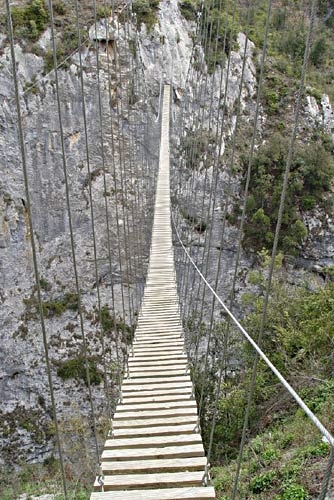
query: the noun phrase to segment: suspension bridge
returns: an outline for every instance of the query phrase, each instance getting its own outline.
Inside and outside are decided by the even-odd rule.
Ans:
[[[236,115],[231,134],[231,152],[226,165],[227,179],[223,200],[219,200],[221,146],[227,122],[228,93],[232,71],[229,57],[219,82],[219,97],[214,110],[214,91],[208,96],[208,76],[195,89],[196,113],[186,99],[179,110],[179,142],[195,130],[201,132],[193,137],[187,161],[195,164],[183,192],[182,160],[172,180],[170,171],[170,126],[174,119],[173,73],[165,80],[161,76],[158,118],[162,119],[149,260],[145,274],[143,225],[150,225],[149,217],[142,217],[144,206],[149,207],[155,169],[150,170],[154,146],[143,104],[146,98],[138,38],[129,32],[132,19],[124,8],[124,25],[114,25],[110,34],[108,21],[103,27],[102,45],[99,46],[96,6],[94,2],[95,46],[96,51],[97,121],[100,124],[102,169],[90,170],[89,112],[86,105],[78,2],[76,1],[78,88],[82,105],[82,146],[85,151],[88,171],[84,186],[92,224],[94,287],[97,295],[97,321],[102,325],[101,278],[99,277],[99,252],[103,255],[107,246],[112,308],[115,311],[114,273],[111,254],[118,255],[121,279],[121,313],[136,325],[132,344],[122,360],[120,352],[124,346],[116,338],[114,350],[117,353],[119,393],[116,411],[112,415],[109,432],[102,451],[98,437],[94,392],[88,359],[90,350],[84,324],[81,283],[85,280],[85,271],[78,268],[79,245],[72,224],[71,190],[67,164],[75,139],[67,147],[63,125],[53,8],[50,0],[52,52],[54,63],[55,107],[57,110],[75,287],[97,470],[91,500],[180,500],[217,498],[209,475],[223,383],[229,370],[229,337],[237,334],[255,353],[235,475],[231,489],[233,500],[237,498],[258,362],[261,358],[293,400],[299,405],[330,447],[330,457],[322,475],[319,500],[325,500],[331,480],[334,460],[334,438],[261,349],[290,169],[305,85],[305,71],[312,37],[315,1],[306,40],[295,112],[263,307],[263,320],[256,343],[233,312],[239,269],[246,202],[243,204],[228,306],[218,291],[222,275],[225,230],[237,143],[240,109],[245,83],[248,37],[240,53],[243,63],[235,103]],[[15,58],[15,43],[9,1],[6,1],[15,98],[18,119],[18,142],[20,147],[27,218],[51,403],[65,499],[72,498],[67,490],[64,447],[59,429],[53,375],[30,194],[22,99]],[[261,101],[271,3],[269,0],[244,199],[247,200]],[[106,241],[98,246],[95,224],[94,178],[103,175],[103,196],[106,216]],[[202,173],[198,146],[215,127],[212,175]],[[203,447],[201,422],[203,422],[207,373],[214,370],[215,382],[209,415],[206,415],[206,446]],[[110,418],[110,370],[103,330],[100,336],[105,392]],[[174,189],[185,205],[200,206],[209,226],[170,201]],[[112,189],[108,189],[107,172],[112,178],[115,198],[115,242],[111,241],[108,199]],[[218,35],[210,41],[208,21],[203,14],[198,20],[198,30],[207,34],[205,40],[199,36],[207,50],[218,51]],[[108,172],[105,122],[110,119],[112,153]],[[218,340],[213,336],[217,317],[226,317],[225,333]],[[100,75],[104,70],[108,112],[103,109]],[[213,233],[215,213],[222,207],[219,239]],[[207,337],[203,340],[200,335],[201,320],[206,306]],[[195,64],[188,69],[187,81],[199,79]],[[190,331],[191,313],[199,313],[194,332]],[[233,31],[225,25],[224,49]],[[214,282],[209,281],[211,259],[215,265]],[[197,393],[191,375],[200,372]],[[201,193],[196,189],[199,178],[204,177]],[[121,67],[122,62],[129,60],[128,73]],[[116,92],[111,83],[112,78],[120,82]],[[212,256],[213,239],[219,256]],[[210,101],[208,116],[204,112],[206,101]],[[134,113],[131,107],[138,101],[140,104]],[[143,292],[137,282],[146,281]],[[104,46],[103,58],[99,52]]]
[[[171,223],[169,170],[170,166],[169,153],[170,87],[165,84],[163,98],[160,154],[150,258],[145,290],[130,357],[128,363],[128,374],[122,385],[120,402],[113,418],[111,436],[106,442],[102,456],[103,489],[107,493],[93,493],[90,500],[109,499],[153,499],[158,500],[177,499],[215,499],[214,488],[203,486],[207,464],[201,437],[198,431],[198,414],[188,367],[180,315],[174,264]],[[95,487],[99,491],[102,487],[97,480]]]

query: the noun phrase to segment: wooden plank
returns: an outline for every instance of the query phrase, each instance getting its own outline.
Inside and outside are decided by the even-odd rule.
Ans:
[[[179,488],[147,490],[118,491],[112,492],[95,492],[91,494],[91,500],[214,500],[216,497],[213,487],[196,487],[194,488]]]
[[[128,449],[135,448],[149,448],[154,447],[156,448],[170,446],[180,446],[194,444],[202,444],[201,436],[197,433],[192,434],[158,436],[140,437],[139,438],[133,437],[129,439],[124,438],[114,439],[107,439],[105,443],[105,449],[119,449],[124,448]]]
[[[176,355],[168,353],[162,354],[158,354],[151,356],[148,358],[145,356],[134,355],[134,356],[130,355],[129,358],[129,363],[133,362],[136,363],[154,363],[162,361],[167,361],[171,362],[171,365],[174,361],[181,360],[187,360],[187,356],[184,352],[180,352],[178,351]]]
[[[174,355],[184,354],[185,353],[184,348],[180,346],[175,347],[159,346],[155,346],[157,347],[143,348],[136,348],[134,351],[134,356],[145,356],[149,357],[161,355],[165,354]]]
[[[190,399],[192,392],[192,384],[191,382],[188,384],[183,384],[180,388],[180,384],[176,384],[175,387],[167,386],[162,389],[160,385],[156,388],[152,387],[152,386],[144,388],[144,386],[136,386],[122,392],[123,396],[123,401],[129,401],[133,398],[143,397],[148,398],[154,398],[158,396],[166,396],[183,395],[187,395]]]
[[[190,419],[185,420],[186,424],[180,426],[180,422],[178,421],[173,425],[168,425],[168,422],[164,421],[162,425],[156,425],[153,418],[153,424],[145,424],[150,426],[146,427],[129,426],[124,428],[113,428],[113,435],[114,439],[123,438],[139,437],[158,436],[164,436],[180,434],[191,434],[195,432],[195,428],[198,420],[194,418],[192,424]]]
[[[137,371],[133,369],[130,369],[130,371],[128,379],[138,379],[150,377],[158,379],[160,377],[169,377],[171,378],[181,376],[185,374],[186,373],[186,369],[181,370],[179,369],[170,370],[150,371]]]
[[[103,450],[102,455],[102,461],[107,460],[111,460],[120,461],[142,459],[142,460],[149,459],[183,458],[200,457],[204,456],[203,444],[193,444],[195,445],[174,446],[143,448],[113,449]]]
[[[150,394],[149,400],[147,397],[142,397],[137,395],[133,397],[130,398],[127,396],[123,398],[123,403],[121,404],[131,404],[138,403],[140,404],[148,401],[151,402],[175,401],[176,402],[181,400],[182,401],[188,401],[189,399],[188,392],[186,395],[181,393],[181,394],[175,393],[177,394],[155,395],[151,393]]]
[[[190,389],[191,392],[193,386],[189,377],[187,382],[187,379],[181,384],[179,381],[173,382],[169,379],[169,381],[164,381],[164,383],[156,383],[155,381],[150,384],[139,384],[138,381],[135,383],[131,383],[135,381],[130,380],[131,384],[123,385],[122,390],[123,393],[130,392],[155,391],[154,392],[158,391],[160,394],[165,393],[171,394],[173,389]]]
[[[142,473],[148,472],[151,473],[168,472],[203,471],[206,465],[207,461],[205,457],[196,457],[194,458],[162,460],[149,460],[139,461],[117,462],[102,462],[102,469],[104,473],[110,475],[119,474]]]
[[[176,338],[169,338],[153,339],[147,338],[147,340],[138,340],[137,338],[133,345],[133,349],[137,352],[140,352],[140,350],[147,350],[147,349],[151,350],[152,348],[157,349],[162,349],[162,350],[166,347],[168,348],[172,346],[175,347],[179,347],[182,351],[184,347],[184,343],[183,339],[179,336]]]
[[[203,472],[195,471],[191,472],[157,473],[148,474],[112,475],[104,477],[104,491],[113,490],[124,490],[122,489],[131,490],[136,489],[139,487],[143,489],[155,488],[182,487],[201,486],[203,476]],[[99,490],[100,486],[97,481],[94,486],[95,489]]]
[[[140,385],[161,384],[171,384],[180,383],[181,386],[182,384],[183,383],[190,382],[190,378],[189,375],[177,375],[179,376],[162,378],[159,379],[150,377],[148,378],[142,378],[139,382],[135,380],[129,379],[124,379],[123,381],[122,390],[126,389],[131,385],[136,385],[140,383]],[[173,380],[170,379],[172,378]]]
[[[183,408],[187,407],[198,408],[195,400],[184,399],[180,401],[164,402],[155,402],[149,401],[142,403],[134,403],[130,404],[123,401],[123,403],[118,405],[117,409],[117,413],[125,411],[144,410],[157,410],[162,409]]]
[[[129,360],[129,366],[131,369],[135,369],[139,371],[143,371],[147,369],[153,370],[163,368],[161,367],[169,366],[171,369],[175,367],[181,367],[182,369],[187,367],[187,356],[184,355],[184,359],[180,359],[176,360],[171,359],[165,360],[163,359],[159,361],[138,361],[131,358]]]
[[[193,423],[197,423],[197,415],[176,416],[167,416],[151,417],[144,419],[132,419],[113,421],[113,429],[124,429],[133,427],[134,429],[147,427],[148,426],[169,426],[182,424]]]
[[[149,418],[170,416],[174,416],[197,415],[196,409],[192,408],[173,408],[175,409],[153,410],[146,411],[144,410],[128,412],[116,412],[113,418],[113,421],[119,420],[134,419]]]

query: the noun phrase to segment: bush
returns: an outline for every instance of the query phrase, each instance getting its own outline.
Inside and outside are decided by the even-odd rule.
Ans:
[[[139,27],[143,22],[146,26],[149,32],[157,22],[157,15],[156,11],[159,4],[158,0],[134,0],[132,4],[132,12],[136,14],[137,18],[137,23]]]
[[[84,355],[79,356],[59,363],[59,366],[57,370],[57,375],[64,380],[75,378],[84,381],[86,385],[88,385],[86,369],[86,361]],[[87,360],[89,373],[90,383],[94,385],[99,385],[102,380],[102,375],[98,369],[96,361],[94,357],[88,357]]]
[[[271,488],[272,488],[275,479],[276,479],[277,475],[276,471],[268,471],[253,478],[250,482],[250,490],[254,493],[258,494]]]
[[[302,220],[302,211],[312,209],[318,204],[323,203],[323,194],[331,190],[331,185],[334,175],[334,163],[333,156],[324,145],[321,137],[309,144],[296,146],[290,169],[289,182],[287,191],[279,241],[279,248],[286,253],[296,254],[308,233],[305,225]],[[253,159],[252,176],[249,187],[249,196],[246,204],[247,224],[245,225],[244,244],[258,250],[271,247],[276,226],[288,150],[287,140],[279,133],[275,133],[258,151]],[[245,161],[245,176],[248,165]]]
[[[303,486],[296,484],[290,484],[285,488],[283,494],[278,498],[281,500],[306,500],[310,497],[306,491]]]
[[[196,19],[197,7],[196,3],[192,0],[183,0],[179,2],[179,8],[181,13],[186,20],[191,21],[195,21]]]
[[[46,27],[49,17],[43,0],[31,0],[26,7],[12,7],[12,17],[14,32],[16,36],[21,36],[30,40],[35,41],[37,40]]]

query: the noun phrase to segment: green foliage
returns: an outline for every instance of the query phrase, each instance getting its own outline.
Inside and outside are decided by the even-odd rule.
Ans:
[[[107,305],[101,306],[101,324],[103,332],[108,335],[112,334],[112,332],[120,332],[122,335],[125,342],[129,344],[132,342],[134,330],[132,326],[127,325],[122,319],[110,314],[110,311]]]
[[[290,499],[307,499],[311,497],[309,489],[314,473],[315,463],[326,461],[330,450],[329,445],[321,440],[321,435],[302,410],[288,398],[275,377],[265,364],[259,362],[255,391],[248,429],[249,440],[244,453],[239,494],[244,498],[273,498],[277,500]],[[262,348],[272,361],[297,390],[308,406],[317,415],[327,428],[331,429],[334,413],[334,391],[332,355],[334,340],[334,329],[332,319],[332,312],[334,308],[334,282],[329,282],[322,288],[312,291],[302,287],[297,290],[287,287],[284,271],[278,267],[275,273],[263,335]],[[238,358],[243,367],[234,378],[229,379],[229,385],[223,385],[219,406],[217,431],[214,437],[213,464],[223,464],[222,468],[214,468],[215,482],[220,494],[231,497],[231,480],[234,476],[236,463],[233,459],[237,451],[242,425],[245,401],[249,386],[249,374],[254,358],[253,348],[248,345],[238,350]],[[252,272],[251,281],[257,289],[249,303],[253,309],[244,322],[246,328],[255,339],[262,320],[263,298],[268,261],[268,252],[262,252],[260,258],[264,267],[262,279],[260,271]],[[207,411],[208,416],[211,410],[209,405]],[[203,424],[205,444],[205,428]]]
[[[198,8],[197,2],[194,0],[183,0],[179,1],[179,8],[181,13],[186,20],[191,21],[195,21]]]
[[[134,0],[132,4],[132,9],[133,13],[137,15],[137,23],[139,27],[143,22],[146,26],[149,32],[157,22],[157,9],[159,4],[159,0]]]
[[[197,233],[202,233],[206,231],[207,227],[207,223],[204,221],[200,219],[195,215],[190,213],[186,210],[185,209],[181,209],[181,213],[185,220],[192,226],[193,230],[199,232]]]
[[[66,5],[61,1],[56,1],[58,2],[53,2],[53,9],[55,14],[62,16],[66,15]]]
[[[86,360],[85,356],[81,355],[74,358],[69,359],[58,363],[57,375],[64,380],[75,378],[75,379],[82,380],[88,385],[87,373],[86,368]],[[96,358],[92,357],[87,357],[90,383],[95,385],[99,385],[102,380],[102,373],[98,370]]]
[[[50,301],[44,301],[42,304],[44,316],[48,317],[59,316],[69,309],[74,311],[78,309],[78,294],[68,292],[62,297],[56,300]]]
[[[250,482],[250,491],[258,494],[269,489],[273,486],[274,480],[276,479],[277,475],[276,471],[268,471],[252,478]]]
[[[54,500],[64,500],[61,483],[62,485],[60,466],[59,462],[52,456],[45,460],[43,464],[22,464],[19,470],[14,471],[4,467],[0,473],[0,496],[1,500],[13,500],[26,493],[28,497],[47,494],[54,491]],[[80,486],[78,486],[78,480],[73,476],[69,470],[69,466],[66,467],[66,480],[69,497],[78,500],[89,500],[91,493],[91,482],[94,477],[80,477]]]
[[[298,484],[288,484],[284,489],[284,490],[283,494],[276,497],[275,496],[275,500],[306,500],[310,497],[309,496],[307,492],[303,486]]]
[[[300,144],[296,147],[290,170],[289,183],[286,198],[279,243],[279,248],[288,253],[298,253],[298,248],[307,235],[307,229],[302,220],[302,211],[310,209],[322,202],[324,194],[330,190],[332,180],[334,176],[334,164],[333,157],[326,149],[322,143],[318,142],[304,145]],[[271,248],[276,225],[283,181],[283,175],[287,160],[288,146],[287,140],[279,133],[275,133],[258,151],[253,160],[249,199],[246,206],[247,220],[244,243],[258,250],[263,247]]]
[[[31,0],[26,7],[12,7],[12,19],[15,36],[26,38],[32,41],[36,41],[44,30],[45,30],[49,17],[43,0]]]
[[[52,286],[44,277],[41,277],[40,280],[40,288],[45,291],[49,291],[51,290]]]
[[[182,153],[186,156],[188,168],[195,169],[199,168],[202,161],[205,169],[211,167],[214,162],[214,157],[216,146],[216,136],[207,130],[197,130],[195,131],[191,131],[184,137],[181,140],[180,148]]]
[[[233,18],[231,6],[228,2],[217,0],[213,2],[209,0],[205,0],[204,3],[203,15],[206,22],[202,24],[202,29],[201,36],[204,49],[205,58],[209,73],[213,73],[218,65],[224,67],[226,56],[229,56],[231,50],[237,49],[236,39],[241,27],[237,19]]]

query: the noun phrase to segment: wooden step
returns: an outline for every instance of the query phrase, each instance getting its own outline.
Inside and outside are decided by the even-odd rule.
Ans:
[[[145,490],[120,491],[110,492],[94,492],[91,496],[91,500],[213,500],[217,497],[215,497],[214,487],[198,487],[192,488],[175,488],[167,489]]]
[[[161,360],[158,362],[146,361],[139,362],[135,360],[129,359],[129,365],[131,369],[135,369],[138,371],[143,371],[147,369],[152,370],[157,370],[166,367],[170,367],[170,369],[174,369],[185,368],[187,367],[187,358],[184,354],[185,359],[181,360],[170,360],[172,359],[165,360]]]
[[[166,409],[154,410],[144,411],[146,410],[123,412],[116,412],[113,419],[114,423],[118,420],[134,419],[138,420],[144,418],[150,418],[161,417],[174,416],[197,415],[196,410],[192,407],[190,408],[182,408]]]
[[[201,437],[197,432],[192,434],[174,435],[141,437],[137,438],[133,437],[130,439],[123,438],[115,439],[107,439],[105,443],[105,449],[119,449],[124,448],[128,449],[133,448],[144,448],[174,446],[180,446],[192,444],[202,444]]]
[[[124,438],[158,436],[164,436],[180,434],[191,434],[195,432],[197,423],[197,419],[193,417],[193,422],[191,422],[191,418],[183,419],[184,423],[182,426],[182,420],[181,423],[179,419],[170,419],[175,422],[170,425],[166,420],[168,419],[153,419],[151,424],[148,423],[144,426],[140,426],[141,421],[131,421],[139,424],[138,426],[134,425],[121,428],[117,427],[113,429],[113,439]],[[161,425],[158,424],[162,421]]]
[[[102,469],[104,473],[109,475],[120,474],[145,473],[146,472],[152,473],[169,472],[180,472],[204,470],[207,461],[205,457],[198,457],[194,458],[182,459],[158,460],[130,461],[128,462],[102,462]]]
[[[171,378],[180,376],[185,375],[186,371],[186,369],[180,370],[180,369],[157,371],[139,371],[132,369],[130,369],[130,371],[128,379],[139,379],[144,378],[153,377],[157,379],[160,377],[169,377]]]
[[[168,361],[172,365],[174,361],[181,360],[187,360],[187,355],[183,352],[177,351],[177,355],[168,353],[162,354],[156,354],[149,357],[137,355],[134,356],[130,355],[128,360],[130,364],[132,362],[135,363],[158,363],[162,361]]]
[[[141,404],[147,402],[165,402],[163,401],[169,402],[176,401],[174,402],[181,401],[188,401],[189,399],[190,398],[186,395],[182,394],[175,393],[177,394],[156,395],[152,395],[152,393],[150,393],[150,397],[149,398],[145,397],[146,396],[142,397],[140,395],[136,395],[130,398],[128,396],[124,397],[122,403],[119,404],[133,404],[137,403]]]
[[[164,384],[174,384],[179,383],[181,387],[183,383],[191,382],[189,375],[177,375],[179,376],[171,377],[154,378],[150,377],[146,378],[141,378],[140,381],[129,379],[124,379],[123,381],[122,390],[127,390],[129,386],[136,385],[141,384],[139,385]]]
[[[191,391],[193,386],[190,380],[190,377],[188,377],[188,381],[183,381],[181,385],[179,381],[173,383],[169,378],[169,382],[160,383],[152,382],[151,384],[147,384],[143,385],[137,381],[136,383],[130,383],[122,386],[122,393],[128,397],[126,393],[131,392],[140,392],[141,397],[143,392],[150,391],[157,394],[172,394],[172,390],[176,390],[174,393],[179,390],[180,391],[187,389]]]
[[[203,444],[193,444],[191,445],[162,447],[140,448],[118,449],[113,449],[103,450],[102,457],[102,461],[109,460],[121,461],[143,459],[141,460],[150,459],[183,458],[200,457],[204,456]]]
[[[194,472],[156,473],[148,474],[112,475],[104,477],[104,491],[113,490],[131,490],[139,488],[145,489],[154,488],[182,487],[201,486],[203,476],[203,472],[199,471],[192,471]],[[101,488],[97,481],[93,487],[98,490]]]
[[[129,387],[122,391],[123,401],[129,401],[133,398],[143,397],[148,398],[153,398],[157,396],[164,396],[185,395],[189,395],[189,399],[191,396],[193,387],[191,382],[187,383],[183,383],[181,387],[179,384],[170,384],[167,386],[161,387],[159,384],[154,386],[154,383],[150,386],[141,386],[141,385]]]
[[[185,407],[198,408],[195,400],[184,399],[180,401],[166,402],[156,402],[148,401],[144,403],[131,403],[133,404],[123,402],[123,403],[118,405],[117,409],[117,413],[130,411],[151,410],[169,409],[178,408],[187,408]]]

